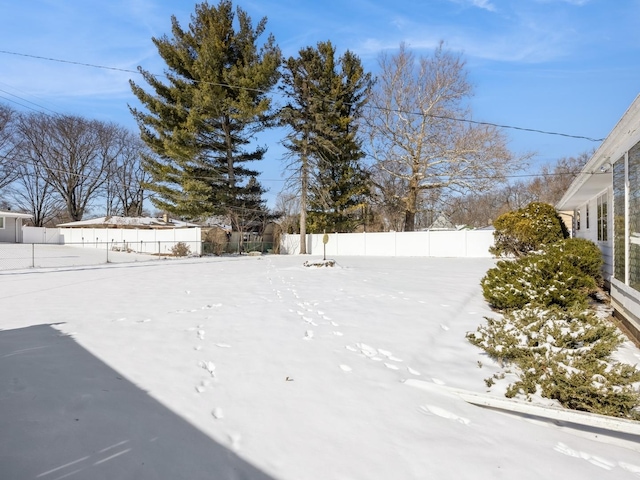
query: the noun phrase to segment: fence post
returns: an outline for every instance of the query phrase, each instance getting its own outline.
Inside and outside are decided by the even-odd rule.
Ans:
[[[108,240],[104,243],[106,243],[106,263],[109,263],[109,244]]]
[[[160,246],[161,242],[159,240],[158,242],[158,254],[160,257],[161,253],[161,244]]]
[[[36,244],[32,243],[32,268],[35,268],[35,245]]]

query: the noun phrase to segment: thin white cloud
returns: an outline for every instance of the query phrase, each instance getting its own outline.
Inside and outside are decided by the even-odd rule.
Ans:
[[[450,0],[451,2],[462,5],[479,8],[485,10],[492,12],[496,12],[496,6],[489,0]]]

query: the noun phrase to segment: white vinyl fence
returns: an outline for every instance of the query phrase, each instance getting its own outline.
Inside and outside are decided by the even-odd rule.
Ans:
[[[143,229],[115,228],[55,228],[23,227],[23,243],[70,245],[80,247],[92,247],[117,251],[127,251],[150,254],[169,255],[177,243],[183,243],[188,246],[192,254],[200,255],[202,247],[200,228]]]
[[[326,256],[412,256],[435,257],[492,257],[488,250],[494,243],[493,230],[434,231],[405,232],[351,233],[336,233],[328,234],[328,241],[326,245]],[[282,235],[280,247],[280,254],[300,254],[300,235]],[[325,246],[323,242],[323,234],[308,234],[307,238],[307,254],[323,255]]]

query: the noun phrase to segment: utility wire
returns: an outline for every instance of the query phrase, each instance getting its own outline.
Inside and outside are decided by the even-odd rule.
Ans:
[[[453,121],[478,125],[491,126],[499,128],[549,135],[559,136],[567,138],[580,139],[595,142],[602,142],[605,138],[596,138],[580,135],[575,135],[564,133],[524,127],[482,121],[430,114],[422,112],[415,112],[398,109],[392,109],[381,107],[374,107],[369,105],[366,107],[390,112],[418,116],[423,116],[443,120]],[[140,75],[141,71],[129,69],[88,63],[54,58],[22,53],[0,50],[0,54],[19,56],[36,59],[100,69],[136,74]],[[221,83],[194,80],[195,82],[215,86],[238,89],[249,90],[265,94],[269,94],[269,91]],[[160,77],[168,78],[167,75],[162,75],[150,74],[154,77]]]

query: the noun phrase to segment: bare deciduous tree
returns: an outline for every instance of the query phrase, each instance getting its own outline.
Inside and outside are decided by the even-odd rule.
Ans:
[[[120,215],[138,217],[142,215],[143,205],[145,198],[145,190],[143,185],[151,180],[150,174],[143,169],[141,152],[146,151],[146,155],[152,155],[141,140],[126,130],[120,130],[120,136],[115,140],[121,144],[120,152],[111,167],[105,187],[107,200],[107,215]]]
[[[85,119],[81,117],[67,115],[51,116],[44,114],[22,115],[19,130],[22,147],[32,165],[37,166],[45,175],[47,184],[54,189],[64,202],[69,218],[74,221],[81,220],[85,212],[100,191],[115,160],[121,153],[122,143],[118,141],[122,136],[122,128],[114,124]]]
[[[0,189],[6,187],[16,178],[17,174],[14,162],[15,144],[14,130],[15,126],[16,112],[9,107],[5,105],[0,104]]]
[[[470,122],[472,118],[467,102],[473,91],[465,73],[465,63],[457,56],[445,50],[441,42],[431,56],[416,58],[402,43],[397,54],[390,56],[383,52],[379,59],[380,72],[371,100],[368,118],[371,152],[375,160],[375,178],[388,180],[376,183],[379,190],[384,190],[385,183],[395,186],[403,184],[403,192],[393,192],[404,212],[404,230],[411,231],[415,229],[416,220],[425,192],[432,190],[466,192],[482,192],[504,180],[506,174],[522,166],[508,150],[506,138],[496,127]]]

